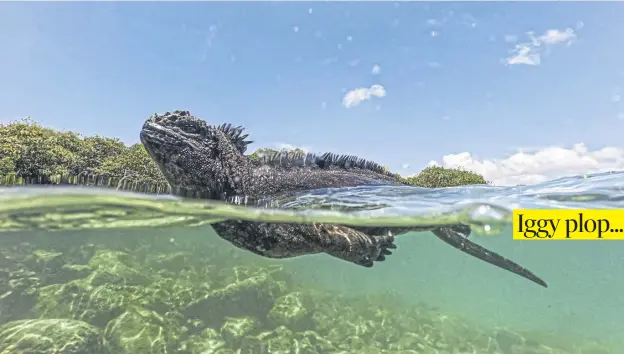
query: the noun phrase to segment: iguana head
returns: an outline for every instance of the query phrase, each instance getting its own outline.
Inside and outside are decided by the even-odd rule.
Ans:
[[[141,141],[152,158],[157,164],[172,188],[175,194],[214,199],[220,199],[233,194],[244,194],[245,184],[249,176],[249,159],[243,154],[251,141],[245,141],[246,135],[242,135],[243,128],[224,124],[220,126],[209,125],[204,121],[193,116],[187,111],[174,111],[161,115],[155,114],[146,120],[140,134]]]

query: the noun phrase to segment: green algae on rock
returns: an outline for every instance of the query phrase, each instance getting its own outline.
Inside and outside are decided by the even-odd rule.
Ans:
[[[189,304],[185,311],[187,317],[200,319],[208,326],[220,326],[226,317],[244,317],[249,315],[261,318],[265,318],[273,305],[275,298],[284,292],[285,285],[273,279],[269,273],[262,273],[230,284],[225,287],[213,291]]]
[[[408,304],[393,292],[383,292],[376,295],[352,296],[315,289],[298,282],[288,265],[236,256],[232,251],[216,248],[208,236],[188,242],[181,239],[174,247],[167,241],[169,234],[163,231],[160,241],[142,233],[133,239],[123,234],[108,237],[99,243],[87,238],[72,242],[46,243],[49,237],[33,242],[0,240],[0,354],[37,353],[104,354],[167,353],[190,354],[305,354],[426,354],[476,353],[491,354],[568,354],[611,353],[598,343],[561,343],[545,337],[504,328],[488,329],[423,305]],[[65,344],[68,351],[57,350]]]
[[[182,331],[182,327],[175,323],[160,315],[154,311],[136,306],[130,306],[126,311],[107,324],[104,335],[115,353],[170,353],[178,351],[180,344],[180,335]]]
[[[223,350],[228,350],[225,347],[226,343],[220,334],[215,330],[211,328],[206,328],[199,333],[190,335],[186,341],[181,345],[181,351],[192,353],[201,353],[210,354],[220,352]]]
[[[40,279],[35,272],[24,269],[6,270],[0,271],[0,324],[10,321],[24,319],[32,317],[32,308],[36,301],[41,283]]]
[[[230,347],[235,347],[239,346],[241,340],[246,336],[253,333],[259,326],[256,319],[252,317],[234,318],[230,317],[226,317],[223,325],[220,331],[221,336]]]
[[[25,353],[32,354],[54,354],[58,353],[69,354],[105,354],[109,353],[105,346],[99,329],[81,321],[65,319],[34,319],[10,322],[0,326],[0,354],[9,354]]]
[[[314,303],[311,296],[301,291],[297,291],[282,296],[276,299],[274,304],[268,315],[268,320],[277,326],[284,325],[292,329],[308,329],[312,327],[311,319],[311,315],[314,308]]]
[[[102,251],[98,251],[89,262],[89,266],[93,267],[94,270],[89,277],[89,282],[93,285],[111,284],[136,285],[148,285],[154,280],[139,270],[137,266],[132,264],[132,257],[128,254],[124,252]]]

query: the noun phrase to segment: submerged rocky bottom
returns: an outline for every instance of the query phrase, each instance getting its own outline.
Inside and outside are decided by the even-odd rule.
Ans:
[[[209,353],[228,354],[296,353],[301,354],[342,353],[535,354],[544,353],[597,354],[611,352],[597,343],[565,340],[552,336],[522,333],[508,328],[483,328],[425,305],[407,305],[395,294],[383,293],[366,296],[350,296],[306,288],[305,280],[297,279],[284,263],[242,256],[240,251],[223,245],[215,246],[211,235],[171,238],[172,230],[131,232],[96,231],[67,233],[3,234],[0,238],[0,354],[32,353],[95,354]]]

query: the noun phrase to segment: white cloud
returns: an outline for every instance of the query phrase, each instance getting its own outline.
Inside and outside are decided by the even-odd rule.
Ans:
[[[551,29],[547,30],[544,34],[538,37],[539,41],[546,44],[556,44],[565,42],[569,43],[575,39],[576,35],[573,29],[567,28],[564,32],[556,29]]]
[[[405,162],[402,166],[403,169],[406,169],[410,167],[410,164],[406,163]]]
[[[535,52],[533,48],[528,45],[524,44],[518,44],[514,49],[511,56],[506,59],[506,63],[510,65],[524,64],[525,65],[540,65],[541,59],[540,54]]]
[[[304,151],[305,152],[309,152],[310,150],[310,148],[306,146],[298,146],[287,143],[278,142],[274,144],[277,150],[289,150],[300,149]]]
[[[431,161],[429,165],[438,165],[451,168],[462,167],[466,169],[483,175],[485,179],[496,185],[510,185],[538,183],[566,176],[579,175],[617,170],[624,170],[624,148],[614,147],[605,147],[598,150],[590,151],[585,144],[579,143],[570,148],[552,146],[529,152],[521,151],[503,159],[480,159],[467,152],[442,156],[442,162]]]
[[[509,65],[516,65],[520,64],[536,66],[541,64],[541,53],[543,46],[541,45],[551,46],[564,43],[569,45],[576,39],[576,35],[573,29],[569,28],[564,30],[550,29],[539,36],[534,36],[532,32],[527,33],[531,40],[531,42],[520,43],[515,45],[514,49],[510,51],[511,55],[505,59],[505,63]],[[508,35],[504,37],[507,42],[511,42],[517,40],[516,37]]]
[[[371,99],[373,96],[381,98],[386,96],[386,91],[384,87],[380,85],[375,84],[368,88],[357,88],[347,92],[343,99],[343,104],[346,108],[350,108],[359,105],[363,101]]]
[[[376,64],[375,64],[372,69],[371,72],[374,75],[376,75],[380,73],[381,69],[380,65]]]

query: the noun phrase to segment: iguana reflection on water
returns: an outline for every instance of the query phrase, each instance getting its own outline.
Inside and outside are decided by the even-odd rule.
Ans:
[[[252,159],[243,154],[251,141],[247,141],[242,128],[224,124],[220,126],[210,125],[186,111],[175,111],[160,115],[156,114],[146,120],[140,134],[141,141],[166,178],[175,194],[183,196],[237,202],[244,200],[277,200],[313,189],[386,184],[392,185],[401,184],[397,176],[388,172],[379,164],[352,156],[330,154],[319,155],[307,154],[265,156],[260,159]],[[471,229],[466,225],[456,225],[407,228],[383,227],[358,227],[328,224],[300,224],[272,223],[232,220],[211,224],[218,235],[238,247],[268,258],[289,258],[309,254],[326,253],[335,257],[366,267],[372,267],[375,262],[383,261],[395,247],[394,236],[414,231],[430,231],[441,240],[470,255],[519,275],[545,287],[546,283],[527,269],[468,240]]]

